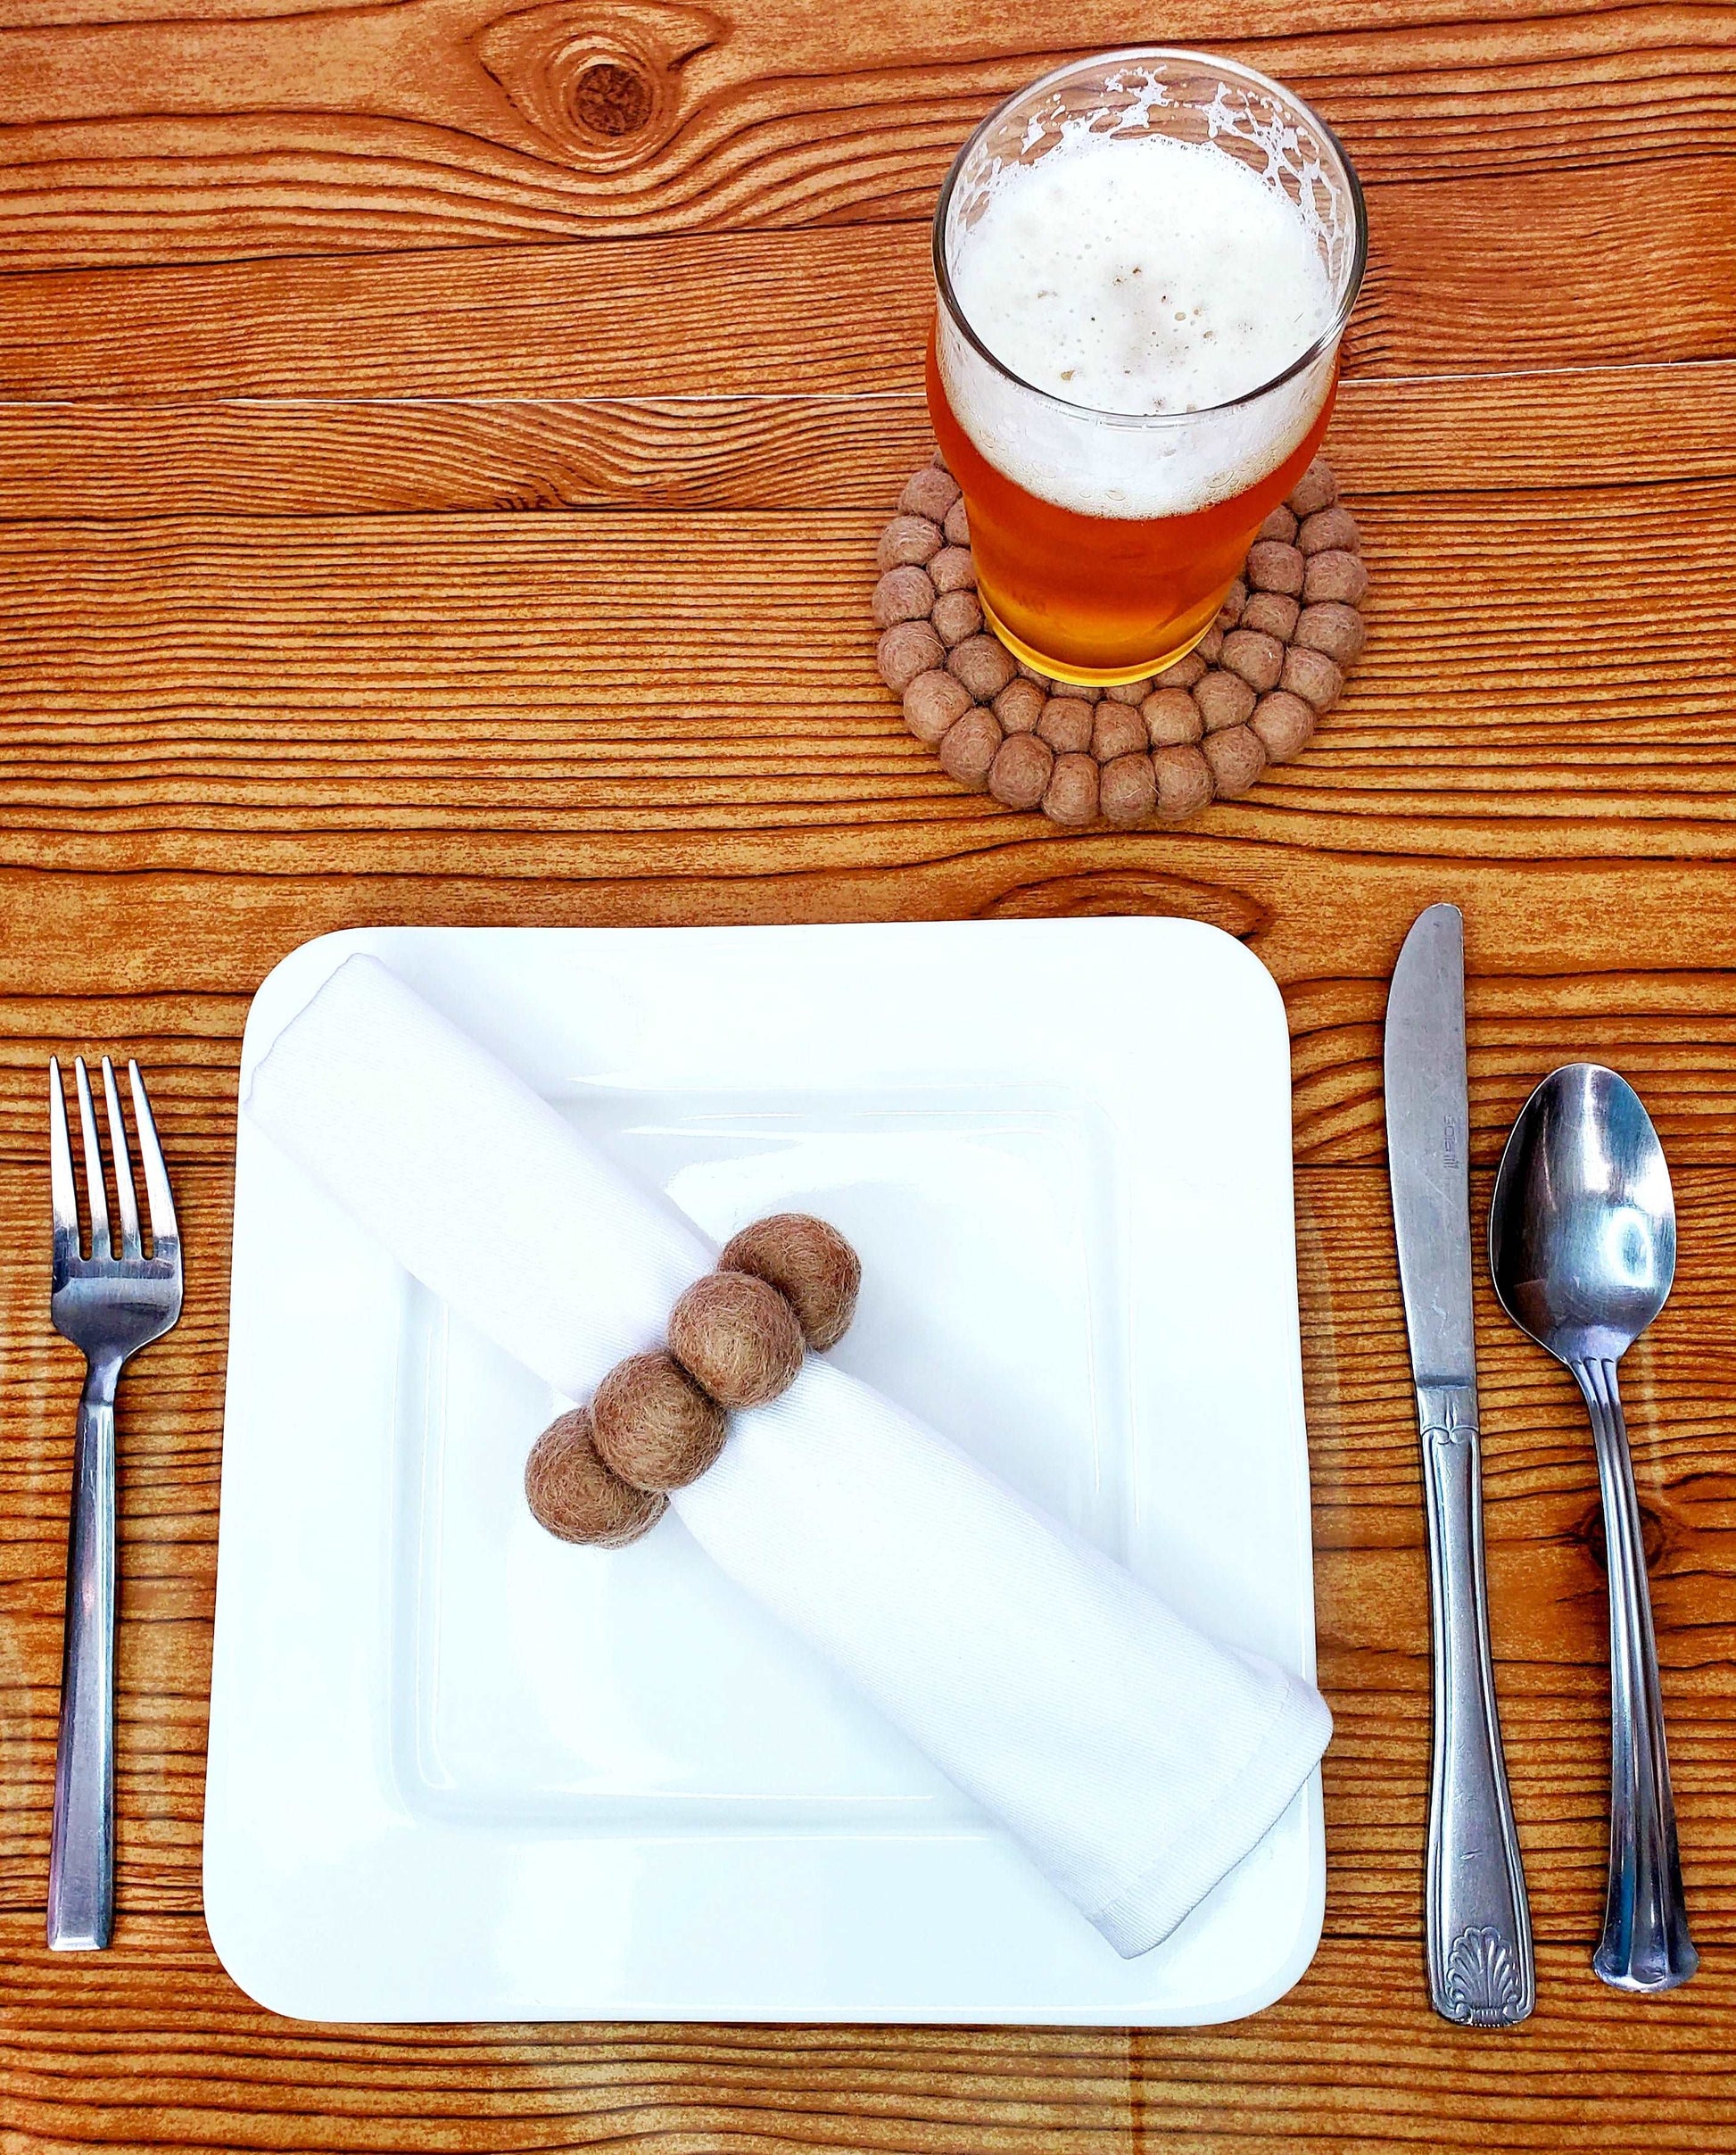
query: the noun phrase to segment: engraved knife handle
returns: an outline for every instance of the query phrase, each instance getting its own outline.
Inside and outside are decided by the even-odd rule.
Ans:
[[[1504,1769],[1488,1635],[1481,1509],[1480,1453],[1475,1391],[1469,1386],[1418,1386],[1430,1563],[1433,1645],[1434,1745],[1426,1867],[1426,1948],[1431,2003],[1446,2019],[1469,2027],[1506,2027],[1525,2019],[1534,2004],[1534,1964],[1522,1863]]]

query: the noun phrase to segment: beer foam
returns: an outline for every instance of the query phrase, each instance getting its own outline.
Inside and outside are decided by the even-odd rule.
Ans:
[[[955,337],[942,336],[942,371],[955,415],[986,457],[1029,492],[1086,513],[1128,518],[1181,513],[1236,493],[1275,468],[1302,439],[1331,384],[1329,361],[1241,411],[1219,409],[1274,380],[1332,326],[1336,299],[1308,190],[1299,205],[1278,182],[1278,159],[1263,173],[1222,149],[1156,132],[1101,134],[1072,129],[1036,160],[999,162],[948,265],[958,305],[984,346],[1021,381],[1083,410],[1069,419],[1020,394]],[[1175,425],[1142,428],[1092,420],[1092,412],[1173,419]]]

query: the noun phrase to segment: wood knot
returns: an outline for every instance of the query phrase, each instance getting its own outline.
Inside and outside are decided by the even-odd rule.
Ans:
[[[599,171],[626,170],[656,156],[680,122],[682,70],[690,59],[717,43],[726,27],[703,9],[663,4],[663,0],[545,0],[490,25],[478,39],[479,58],[523,120],[568,163]]]
[[[615,141],[642,129],[649,123],[656,106],[655,88],[644,74],[617,60],[602,60],[584,69],[573,86],[570,107],[576,123],[591,134]]]
[[[1657,1507],[1641,1497],[1638,1503],[1642,1546],[1648,1572],[1656,1575],[1663,1571],[1671,1539],[1668,1521]],[[1592,1505],[1583,1516],[1575,1535],[1600,1571],[1608,1572],[1608,1552],[1601,1501]]]
[[[1203,920],[1244,941],[1264,931],[1271,922],[1269,909],[1246,892],[1176,875],[1140,870],[1101,870],[1017,883],[977,907],[976,918],[1056,918],[1159,916]]]

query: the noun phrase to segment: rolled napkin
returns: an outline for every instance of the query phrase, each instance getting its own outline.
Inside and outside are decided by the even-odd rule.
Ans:
[[[1038,1868],[1124,1957],[1155,1946],[1276,1822],[1326,1747],[1331,1719],[1317,1690],[1261,1658],[1209,1640],[1134,1577],[1037,1511],[932,1430],[823,1359],[810,1355],[795,1383],[773,1405],[732,1414],[730,1440],[715,1465],[671,1499],[685,1526],[726,1572],[821,1649],[957,1784],[1015,1836]],[[582,1401],[620,1358],[657,1344],[678,1295],[715,1262],[715,1250],[666,1199],[631,1180],[520,1080],[368,956],[346,961],[281,1033],[255,1073],[245,1105],[253,1121],[433,1291],[571,1401]]]

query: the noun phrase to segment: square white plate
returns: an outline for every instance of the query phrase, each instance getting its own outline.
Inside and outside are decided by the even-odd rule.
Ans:
[[[1318,1775],[1265,1841],[1161,1949],[1122,1962],[985,1817],[818,1658],[714,1568],[673,1517],[626,1552],[574,1551],[536,1529],[521,1498],[523,1455],[563,1402],[434,1301],[242,1118],[240,1129],[204,1861],[205,1911],[219,1955],[244,1989],[278,2012],[325,2020],[627,2018],[1191,2024],[1255,2011],[1297,1980],[1319,1938],[1325,1870]],[[836,1357],[962,1443],[1218,1635],[1312,1674],[1311,1544],[1296,1307],[1287,1026],[1273,981],[1238,942],[1190,922],[1101,921],[637,931],[366,931],[324,938],[285,958],[259,990],[245,1032],[241,1084],[326,975],[354,950],[370,950],[716,1238],[781,1207],[819,1211],[852,1238],[865,1264],[859,1318]]]

